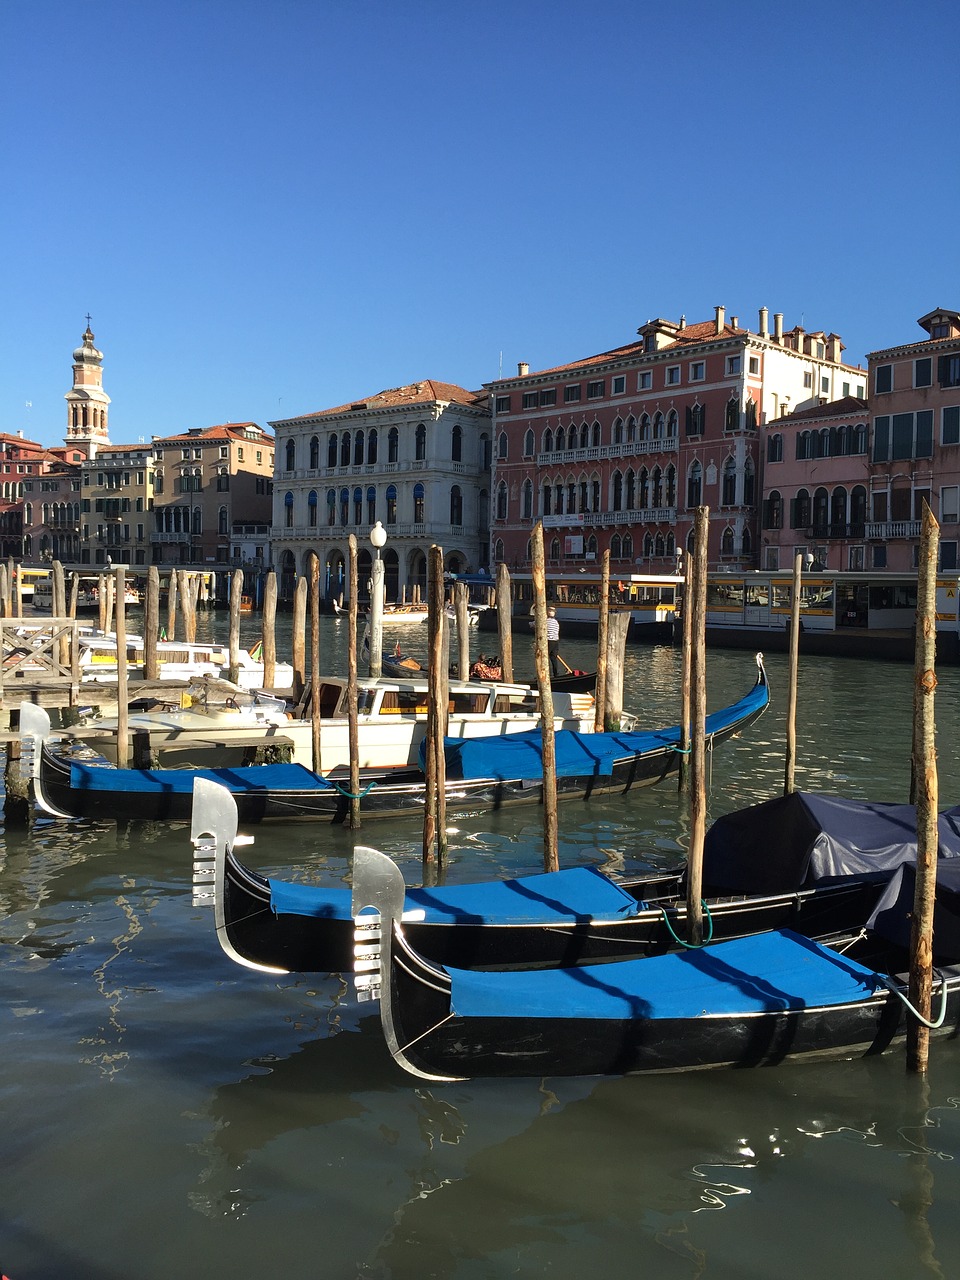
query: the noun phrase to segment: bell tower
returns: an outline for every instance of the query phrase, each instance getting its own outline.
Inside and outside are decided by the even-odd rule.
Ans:
[[[108,407],[111,399],[102,389],[102,353],[94,345],[94,335],[90,327],[91,316],[87,314],[87,327],[82,338],[82,345],[73,351],[73,387],[65,396],[68,407],[67,429],[65,442],[68,446],[82,450],[88,459],[95,457],[98,447],[109,444],[108,429]]]

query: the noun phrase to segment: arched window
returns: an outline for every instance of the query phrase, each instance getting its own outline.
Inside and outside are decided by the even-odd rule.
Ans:
[[[377,462],[378,452],[378,430],[372,429],[367,432],[367,465],[372,465]]]
[[[665,551],[665,547],[663,535],[659,532],[656,535],[654,545],[654,556],[657,558],[663,558]]]
[[[295,469],[295,457],[296,451],[294,439],[290,439],[286,442],[285,451],[285,467],[287,471],[291,471]]]
[[[846,532],[847,514],[847,492],[842,486],[838,486],[832,491],[830,507],[830,517],[831,533],[835,536],[844,536]]]
[[[222,536],[227,535],[229,531],[228,522],[228,512],[226,506],[221,506],[218,511],[218,534]]]
[[[595,512],[599,512],[601,508],[600,501],[600,482],[599,478],[594,478],[591,482],[591,498],[590,509]]]
[[[543,435],[543,452],[552,452],[554,448],[554,437],[551,429],[547,428]]]
[[[559,538],[552,538],[550,546],[550,559],[555,562],[559,561],[561,557],[561,550]]]
[[[626,426],[626,439],[628,443],[636,443],[638,430],[636,418],[631,414],[628,418]]]
[[[373,486],[369,486],[366,491],[367,511],[367,521],[372,527],[376,522],[376,488]]]
[[[628,534],[623,535],[622,548],[622,557],[625,559],[632,559],[633,555],[633,545],[632,536]]]
[[[500,432],[498,438],[498,460],[503,461],[508,460],[508,438],[506,432]]]
[[[504,545],[502,540],[498,539],[495,544],[494,549],[494,558],[495,562],[502,563],[504,559]]]
[[[622,555],[621,546],[621,539],[619,534],[614,534],[611,539],[610,548],[612,560],[620,560]]]
[[[353,466],[362,466],[364,457],[364,431],[357,429],[354,434]]]
[[[334,526],[336,522],[336,492],[334,488],[329,488],[326,494],[328,513],[327,522],[330,527]]]
[[[561,452],[566,449],[566,430],[561,425],[556,432],[554,447],[556,451]]]
[[[740,408],[738,399],[732,396],[728,401],[725,408],[724,430],[729,431],[734,431],[738,430],[740,423]]]
[[[626,474],[625,481],[624,504],[626,510],[636,510],[636,476],[633,469],[629,468]]]
[[[757,420],[757,407],[754,399],[751,397],[747,399],[745,409],[745,428],[748,430],[756,430]]]
[[[613,444],[621,444],[623,441],[623,435],[624,425],[621,417],[618,415],[613,424],[612,439]]]
[[[670,508],[676,507],[676,467],[672,464],[666,469],[665,476],[665,505]]]
[[[532,429],[528,429],[524,436],[523,456],[527,458],[534,456],[534,433]]]
[[[567,509],[568,513],[575,513],[577,510],[577,483],[571,480],[567,484]]]
[[[654,415],[653,430],[653,438],[657,440],[664,438],[664,415],[659,411]]]
[[[508,507],[508,494],[506,482],[501,481],[498,485],[496,499],[496,513],[497,519],[506,519]]]
[[[640,470],[637,497],[637,507],[641,510],[646,510],[649,505],[649,474],[645,467]]]
[[[772,433],[767,440],[767,462],[781,462],[783,455],[783,438],[781,433]]]
[[[652,558],[654,545],[652,533],[651,535],[649,532],[644,535],[643,554],[647,559]]]
[[[752,540],[749,527],[745,526],[742,532],[741,539],[741,553],[745,556],[750,555],[752,551]]]
[[[315,490],[311,490],[308,495],[308,526],[312,528],[317,526],[318,522],[318,495]]]
[[[732,556],[734,553],[734,530],[728,525],[723,531],[721,538],[721,555],[726,556]]]
[[[736,504],[736,464],[733,456],[728,456],[723,465],[721,500],[721,506],[731,506]]]
[[[398,428],[391,426],[388,436],[388,463],[396,463],[398,460],[399,434]]]
[[[867,503],[866,488],[859,484],[852,489],[850,497],[850,511],[851,537],[862,537],[864,533],[863,526],[866,519]]]
[[[705,423],[705,406],[695,402],[692,406],[688,406],[686,412],[686,436],[698,436],[703,434]]]
[[[658,508],[662,506],[662,475],[661,468],[658,466],[653,470],[651,478],[651,507]]]
[[[348,431],[344,431],[341,436],[340,445],[340,465],[343,467],[349,467],[351,459],[351,433]]]
[[[612,479],[612,492],[611,503],[613,511],[619,511],[623,509],[623,478],[621,473],[618,468],[613,474]]]
[[[336,434],[331,434],[328,439],[328,452],[327,465],[330,469],[336,467],[338,454],[338,438]]]
[[[397,489],[395,485],[391,485],[387,487],[386,496],[386,523],[389,525],[395,524],[397,519]]]
[[[809,492],[806,488],[801,488],[792,501],[791,528],[805,528],[811,524],[811,504]]]
[[[755,501],[755,470],[752,458],[748,457],[745,461],[744,468],[744,479],[743,504],[747,506],[752,506]]]
[[[828,522],[828,494],[826,488],[821,486],[815,490],[813,498],[813,525],[818,531],[826,529]]]
[[[852,448],[854,454],[861,455],[867,453],[867,428],[865,424],[858,424],[853,431],[853,443]]]
[[[345,527],[349,522],[349,489],[345,487],[340,489],[339,494],[340,516],[340,524]]]
[[[590,429],[586,423],[581,425],[579,445],[581,449],[585,449],[589,447],[590,441]]]
[[[819,432],[818,447],[818,452],[817,456],[823,458],[830,456],[830,450],[831,434],[829,428],[824,428]]]
[[[688,509],[697,508],[702,504],[702,464],[696,459],[687,470],[687,496],[686,505]]]
[[[415,459],[421,461],[426,459],[426,425],[422,422],[417,424],[415,435]]]
[[[541,497],[541,514],[547,516],[552,515],[552,486],[548,481],[543,487]]]
[[[783,511],[782,496],[779,490],[772,490],[764,503],[763,516],[763,528],[775,530],[783,529]]]
[[[597,560],[598,544],[596,536],[591,534],[586,541],[586,554],[588,559]]]
[[[668,439],[675,439],[678,435],[678,417],[676,409],[673,409],[668,413],[666,425],[666,435]]]
[[[353,521],[355,525],[359,525],[363,523],[363,491],[361,487],[357,486],[353,490],[352,496],[353,500]]]
[[[315,470],[319,467],[319,450],[320,444],[318,436],[314,435],[310,438],[309,447],[309,465],[310,469]]]
[[[524,482],[522,496],[522,519],[531,520],[533,515],[533,487],[531,479],[527,478]]]
[[[286,528],[292,528],[294,521],[294,497],[293,493],[288,491],[284,497],[284,522]]]
[[[417,483],[414,488],[413,495],[413,519],[415,523],[422,524],[425,518],[425,486],[421,483]]]
[[[645,413],[641,415],[639,426],[639,438],[641,442],[646,441],[650,439],[650,419],[648,414]]]
[[[601,426],[599,421],[594,421],[592,428],[592,445],[599,448],[601,441]]]
[[[457,424],[452,428],[451,437],[451,459],[456,462],[462,461],[462,454],[463,434],[461,425]]]

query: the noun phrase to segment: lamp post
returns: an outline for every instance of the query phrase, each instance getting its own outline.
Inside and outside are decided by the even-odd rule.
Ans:
[[[375,550],[375,558],[372,566],[371,583],[369,676],[373,679],[380,679],[382,672],[382,642],[384,591],[384,563],[381,557],[381,551],[387,540],[387,534],[379,519],[370,532],[369,539]]]

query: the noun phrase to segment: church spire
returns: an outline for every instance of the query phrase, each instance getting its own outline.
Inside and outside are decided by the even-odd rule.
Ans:
[[[108,429],[108,407],[111,399],[102,389],[102,353],[94,345],[94,335],[90,327],[91,317],[86,314],[87,327],[82,337],[82,343],[73,353],[73,387],[65,396],[68,405],[67,428],[65,443],[71,447],[81,449],[88,458],[94,458],[98,447],[109,444]]]

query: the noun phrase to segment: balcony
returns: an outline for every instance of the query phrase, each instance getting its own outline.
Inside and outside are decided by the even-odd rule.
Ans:
[[[595,526],[611,526],[668,523],[675,524],[677,512],[675,506],[661,507],[589,513],[586,517],[586,523]]]
[[[804,532],[805,538],[812,541],[839,540],[862,540],[865,536],[865,529],[869,527],[861,521],[850,523],[834,523],[805,527]]]
[[[151,544],[167,545],[188,544],[191,542],[192,535],[188,532],[151,532],[150,537]]]
[[[871,522],[865,525],[865,538],[872,540],[889,541],[901,539],[914,539],[919,538],[921,530],[921,520],[908,520],[906,521]]]
[[[674,436],[651,440],[626,442],[610,445],[545,452],[536,455],[537,465],[552,468],[572,463],[596,461],[604,459],[640,457],[655,454],[677,452],[679,448],[679,437]]]

